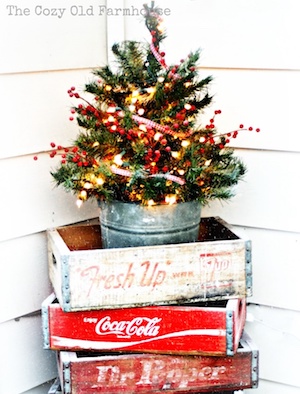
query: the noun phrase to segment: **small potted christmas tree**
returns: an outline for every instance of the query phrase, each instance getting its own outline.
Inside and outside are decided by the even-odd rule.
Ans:
[[[212,77],[200,78],[197,66],[199,51],[190,54],[175,65],[166,65],[165,55],[159,48],[166,35],[161,29],[161,20],[158,10],[152,2],[151,6],[145,5],[145,22],[150,34],[150,43],[127,41],[113,45],[112,49],[118,65],[116,72],[109,65],[93,70],[94,80],[85,86],[84,95],[79,94],[73,86],[69,91],[69,96],[78,99],[79,104],[72,108],[71,120],[76,118],[81,130],[70,149],[53,145],[52,157],[61,154],[61,163],[52,173],[57,185],[61,185],[78,196],[78,204],[94,197],[99,203],[104,247],[119,247],[195,241],[198,235],[201,207],[214,199],[227,199],[232,197],[232,187],[245,175],[245,165],[227,145],[231,138],[235,138],[238,132],[220,133],[215,126],[215,118],[221,111],[216,110],[207,125],[201,125],[201,113],[213,100],[208,91]],[[143,232],[150,238],[145,239]]]

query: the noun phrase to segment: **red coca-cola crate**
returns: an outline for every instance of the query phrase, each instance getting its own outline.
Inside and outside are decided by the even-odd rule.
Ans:
[[[112,354],[108,355],[88,354],[62,351],[58,353],[58,366],[63,394],[90,394],[103,393],[107,394],[126,393],[157,393],[166,392],[171,394],[198,393],[209,393],[238,390],[258,387],[258,350],[248,336],[244,334],[237,352],[233,357],[190,356],[151,354]]]
[[[218,218],[202,218],[201,222],[198,242],[169,245],[112,249],[102,249],[99,223],[95,224],[84,223],[48,230],[49,256],[49,276],[56,294],[64,311],[119,308],[147,305],[162,305],[195,301],[218,300],[233,298],[244,298],[252,294],[251,242],[244,235],[233,232],[225,222]]]
[[[236,351],[244,327],[246,311],[246,304],[245,299],[235,299],[180,306],[176,305],[169,306],[154,306],[135,308],[90,311],[64,312],[53,294],[44,301],[42,306],[44,327],[44,347],[54,350],[122,351],[188,354],[233,355]]]

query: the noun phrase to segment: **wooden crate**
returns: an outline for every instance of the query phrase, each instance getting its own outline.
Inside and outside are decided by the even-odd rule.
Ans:
[[[182,244],[113,249],[101,249],[100,224],[93,225],[85,223],[48,230],[49,258],[49,275],[56,294],[64,311],[118,308],[147,305],[162,305],[176,302],[181,303],[185,302],[237,298],[243,298],[252,294],[251,242],[240,237],[229,229],[227,224],[218,218],[202,218],[199,236],[199,242]]]
[[[153,306],[134,308],[69,312],[64,312],[56,301],[54,293],[45,300],[42,306],[44,333],[44,347],[54,350],[124,351],[145,352],[179,354],[233,355],[236,351],[244,328],[246,313],[246,304],[245,299],[235,299],[179,306]]]
[[[61,390],[61,386],[59,380],[59,378],[58,377],[55,383],[54,383],[48,392],[48,394],[63,394]],[[217,390],[219,391],[210,391],[205,394],[233,394],[236,392],[229,390],[231,391],[221,391]]]
[[[184,356],[149,354],[137,354],[109,355],[87,354],[63,351],[58,353],[58,366],[63,394],[88,394],[104,393],[108,394],[125,393],[157,393],[166,392],[175,394],[230,391],[258,387],[258,350],[248,336],[244,334],[237,353],[232,357]]]

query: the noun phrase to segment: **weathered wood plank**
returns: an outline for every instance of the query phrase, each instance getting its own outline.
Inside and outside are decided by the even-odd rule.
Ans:
[[[251,294],[251,241],[240,238],[229,230],[224,223],[213,218],[201,220],[199,242],[182,244],[145,247],[110,249],[101,249],[99,226],[72,226],[48,231],[49,247],[49,274],[56,294],[64,311],[69,311],[108,308],[113,308],[181,302],[186,302],[217,299],[242,298]]]
[[[90,354],[83,357],[79,353],[59,352],[59,372],[64,394],[74,393],[78,394],[97,393],[114,394],[118,392],[129,393],[158,393],[166,390],[169,394],[194,393],[240,389],[257,386],[258,372],[258,353],[256,348],[249,339],[244,338],[238,351],[233,357],[183,356],[139,354],[109,355],[94,355]]]
[[[245,323],[246,311],[245,299],[234,299],[224,301],[192,304],[188,306],[159,306],[88,311],[78,312],[63,312],[53,294],[43,302],[44,347],[56,350],[67,350],[78,351],[82,350],[105,351],[132,351],[141,353],[146,352],[169,354],[232,355],[236,353]]]

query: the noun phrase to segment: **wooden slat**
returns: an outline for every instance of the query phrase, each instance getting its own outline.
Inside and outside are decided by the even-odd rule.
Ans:
[[[51,287],[48,278],[47,251],[47,245],[45,233],[39,233],[34,235],[19,238],[4,242],[0,242],[0,269],[1,273],[0,278],[0,299],[2,300],[0,311],[0,322],[4,321],[36,311],[40,309],[42,301],[51,293]]]
[[[113,394],[120,392],[137,393],[158,393],[165,391],[171,394],[195,393],[213,391],[219,392],[248,387],[256,387],[258,375],[258,354],[255,346],[244,338],[237,353],[233,357],[174,356],[158,354],[153,355],[147,354],[127,354],[117,355],[113,354],[99,355],[88,354],[84,357],[79,357],[79,353],[61,351],[59,355],[59,373],[62,386],[66,394],[76,392],[87,392]]]
[[[247,275],[251,273],[250,257],[251,246],[247,239],[240,238],[233,233],[222,223],[213,217],[201,221],[199,237],[199,242],[168,245],[157,245],[149,247],[121,248],[101,249],[100,244],[99,226],[76,225],[48,231],[49,247],[49,267],[50,279],[64,312],[102,308],[106,309],[157,304],[161,305],[193,299],[193,302],[208,300],[219,300],[231,298],[243,298],[251,294],[251,283],[247,283]],[[91,245],[86,242],[92,240]]]
[[[106,24],[106,15],[98,16],[98,4],[97,0],[92,0],[87,4],[75,3],[61,4],[57,2],[49,4],[39,4],[31,1],[23,5],[18,5],[20,9],[28,8],[29,15],[20,15],[21,11],[15,16],[16,9],[9,8],[4,5],[0,15],[0,35],[7,38],[0,43],[0,51],[2,58],[0,69],[1,73],[23,72],[61,69],[84,68],[97,65],[105,60],[106,52],[105,32]],[[42,15],[51,10],[66,8],[61,18],[55,15]],[[94,16],[84,16],[90,4],[94,9]],[[22,40],[20,40],[20,30],[22,34]],[[67,35],[66,32],[73,32]]]
[[[236,353],[244,326],[245,322],[246,309],[245,300],[234,299],[221,303],[207,303],[184,306],[155,306],[140,308],[117,309],[76,312],[62,312],[60,304],[53,302],[54,294],[46,299],[43,305],[44,346],[54,350],[93,351],[125,351],[143,353],[181,354],[223,355],[231,356]]]
[[[50,380],[57,376],[57,371],[54,352],[43,350],[41,326],[41,318],[38,314],[37,316],[25,316],[18,319],[9,321],[0,325],[1,348],[0,359],[1,370],[0,389],[1,393],[17,394],[25,392]]]
[[[257,345],[260,352],[260,377],[266,380],[297,387],[300,391],[299,363],[300,343],[300,312],[256,305],[250,305],[248,308],[248,321],[246,325],[246,330]]]
[[[225,2],[214,0],[209,1],[203,0],[189,0],[184,3],[167,0],[158,4],[163,9],[170,8],[170,16],[164,16],[165,25],[167,29],[168,38],[165,42],[166,59],[168,63],[178,63],[181,58],[186,56],[190,51],[199,48],[203,48],[203,65],[210,67],[261,68],[300,69],[300,60],[296,50],[300,33],[300,27],[296,19],[299,11],[297,0],[278,1],[268,0],[253,0],[249,2],[242,2],[238,0],[229,0]],[[138,39],[142,36],[148,39],[148,35],[141,25],[141,17],[128,16],[126,24],[126,34],[128,38]],[[125,4],[129,7],[132,3],[127,0]]]
[[[297,199],[298,191],[298,170],[300,167],[300,154],[292,154],[285,152],[253,151],[249,150],[238,150],[236,154],[243,158],[248,168],[248,171],[243,182],[240,182],[236,189],[236,196],[229,202],[213,202],[210,206],[203,209],[203,216],[219,216],[229,223],[232,224],[251,227],[286,231],[299,232],[300,226],[300,215],[299,204]]]

